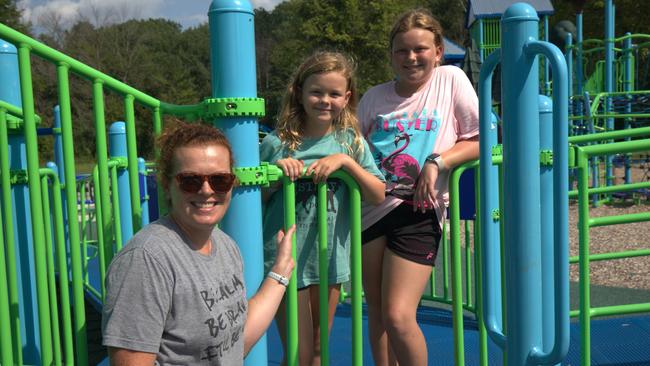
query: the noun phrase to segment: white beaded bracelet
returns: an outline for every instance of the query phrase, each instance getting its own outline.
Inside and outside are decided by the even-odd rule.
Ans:
[[[289,279],[288,278],[277,273],[272,271],[270,271],[267,275],[267,277],[269,277],[277,281],[282,285],[286,287],[289,283]]]

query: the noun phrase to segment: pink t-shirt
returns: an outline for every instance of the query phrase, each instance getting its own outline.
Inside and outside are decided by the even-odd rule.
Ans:
[[[418,92],[407,98],[400,97],[395,91],[395,80],[371,88],[363,95],[358,108],[358,116],[363,134],[368,141],[377,165],[385,176],[387,184],[387,197],[383,203],[377,206],[365,206],[362,212],[362,228],[366,229],[404,201],[412,199],[414,185],[419,175],[426,157],[432,153],[441,153],[451,148],[458,141],[470,138],[479,134],[478,98],[469,80],[460,68],[453,66],[439,66],[434,69],[428,82]],[[438,177],[436,183],[437,195],[435,209],[441,225],[444,220],[445,209],[448,204],[448,175]]]

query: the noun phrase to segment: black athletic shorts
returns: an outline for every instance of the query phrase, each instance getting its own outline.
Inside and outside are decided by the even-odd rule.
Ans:
[[[396,254],[408,260],[418,263],[433,266],[435,261],[442,233],[435,210],[428,210],[423,213],[419,210],[414,213],[412,204],[402,203],[373,225],[362,232],[362,240],[363,244],[382,236],[387,236],[387,247]]]

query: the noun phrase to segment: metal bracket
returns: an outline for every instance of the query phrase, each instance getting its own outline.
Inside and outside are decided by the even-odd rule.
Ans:
[[[270,183],[278,180],[282,174],[282,171],[274,165],[271,165],[267,162],[261,162],[259,167],[239,167],[234,169],[234,172],[237,177],[240,186],[251,186],[258,185],[264,187],[268,187]]]
[[[496,222],[500,220],[501,214],[499,209],[494,209],[491,214],[493,221]]]
[[[115,162],[117,168],[124,169],[128,168],[128,161],[127,157],[120,156],[118,157],[112,157],[108,160]]]
[[[250,116],[255,117],[261,117],[265,115],[265,104],[263,98],[210,98],[203,101],[204,108],[203,117],[209,118],[232,117]]]
[[[10,184],[14,185],[23,184],[27,184],[28,182],[28,178],[27,171],[25,170],[10,170]]]
[[[540,164],[543,166],[552,166],[553,164],[553,151],[551,150],[541,150],[540,153]]]
[[[503,152],[503,149],[501,144],[497,144],[497,145],[492,146],[492,157],[499,156],[501,156]]]

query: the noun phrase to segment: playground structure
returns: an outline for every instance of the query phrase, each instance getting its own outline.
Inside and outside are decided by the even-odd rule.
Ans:
[[[576,16],[576,44],[573,46],[573,39],[569,34],[565,41],[567,63],[570,69],[574,68],[575,72],[570,72],[573,77],[569,79],[571,95],[570,114],[570,134],[574,136],[616,131],[608,141],[616,139],[628,141],[634,138],[648,136],[649,117],[648,100],[650,96],[648,81],[648,51],[650,44],[650,35],[628,33],[616,39],[614,32],[615,12],[613,0],[607,0],[605,4],[605,40],[583,40],[582,27],[583,21],[581,11]],[[616,151],[614,155],[595,156],[590,158],[592,184],[594,188],[601,186],[611,186],[615,184],[614,165],[622,166],[624,173],[622,179],[626,184],[641,183],[650,179],[650,154],[644,152],[632,155]],[[650,200],[650,190],[643,186],[630,190],[638,203],[641,195]],[[642,169],[642,182],[632,182],[631,171],[632,166]],[[593,194],[592,199],[594,206],[613,198],[610,194],[605,195]],[[571,143],[584,144],[590,140],[573,139]],[[602,180],[600,179],[602,167],[604,171]],[[590,141],[607,141],[603,138]]]
[[[0,175],[2,191],[0,266],[0,363],[4,364],[88,364],[86,299],[101,303],[103,292],[103,274],[112,256],[148,219],[148,201],[138,174],[145,171],[137,156],[134,104],[151,109],[154,132],[160,133],[164,115],[213,119],[234,143],[238,177],[243,185],[236,191],[223,227],[241,245],[247,268],[246,279],[250,291],[261,281],[261,234],[259,187],[282,177],[279,169],[259,162],[257,154],[257,117],[263,113],[263,102],[255,97],[255,64],[244,64],[241,60],[254,60],[252,9],[243,2],[214,1],[209,9],[213,67],[213,97],[193,106],[177,106],[163,103],[0,24],[0,38],[6,41],[0,61],[0,150]],[[475,173],[475,185],[481,187],[472,243],[465,243],[465,261],[462,265],[459,179],[464,170],[480,168],[477,161],[456,168],[450,180],[450,245],[441,247],[445,274],[450,261],[451,276],[441,297],[432,292],[427,298],[452,305],[456,365],[465,365],[463,339],[463,309],[476,313],[481,341],[481,365],[487,365],[488,333],[494,343],[509,350],[504,355],[509,365],[558,364],[568,349],[568,262],[579,263],[581,271],[581,308],[572,312],[586,329],[582,338],[582,365],[590,365],[588,329],[592,316],[650,312],[650,304],[593,309],[589,304],[589,261],[650,254],[650,250],[594,256],[589,254],[589,226],[650,220],[648,213],[625,217],[589,219],[589,195],[648,187],[648,182],[589,188],[589,156],[650,151],[647,128],[568,136],[569,79],[563,54],[548,43],[528,40],[537,38],[538,18],[528,5],[511,6],[501,20],[510,37],[506,47],[488,57],[482,70],[482,90],[490,90],[491,72],[498,62],[514,72],[503,75],[502,86],[508,95],[503,104],[503,144],[498,144],[495,125],[490,118],[490,93],[481,93],[481,169]],[[61,143],[61,162],[46,169],[39,167],[37,127],[31,84],[30,57],[34,55],[48,60],[56,67],[59,84],[60,125],[52,131]],[[97,142],[97,165],[91,177],[75,185],[75,174],[68,79],[71,72],[92,82]],[[352,311],[353,365],[363,365],[361,314],[360,256],[360,224],[352,221]],[[578,258],[568,258],[567,209],[570,196],[579,199],[581,248]],[[103,108],[105,89],[122,95],[125,108],[124,122],[112,125],[107,139]],[[296,288],[292,279],[288,293],[290,322],[288,362],[295,366],[297,357]],[[539,96],[538,53],[548,58],[553,69],[553,100]],[[251,365],[267,364],[266,347],[263,339],[245,362]],[[358,221],[359,193],[354,182],[341,173],[354,198],[350,203],[351,216]],[[568,191],[569,165],[578,171],[578,190]],[[292,208],[293,183],[284,179],[285,207]],[[84,202],[88,187],[94,191],[94,201]],[[285,210],[285,224],[293,222],[291,210]],[[319,187],[320,202],[324,202],[325,185]],[[326,356],[329,342],[325,337],[321,342]],[[242,35],[242,39],[229,39],[231,32]],[[530,268],[521,268],[518,263],[530,263]],[[470,286],[475,276],[476,294]],[[79,218],[79,226],[68,218]],[[610,142],[628,137],[630,141]],[[504,246],[503,262],[499,246]]]

